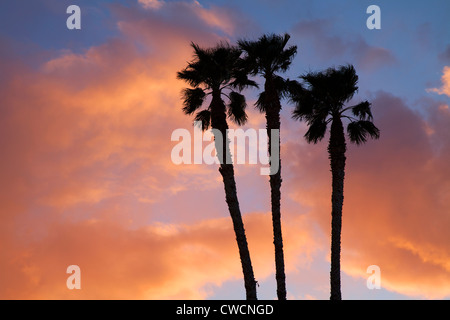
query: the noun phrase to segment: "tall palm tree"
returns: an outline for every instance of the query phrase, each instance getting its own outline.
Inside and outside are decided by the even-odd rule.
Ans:
[[[346,139],[344,134],[343,119],[348,119],[347,132],[350,142],[360,145],[366,142],[368,137],[379,139],[380,131],[373,123],[373,118],[369,101],[365,101],[353,106],[345,107],[344,104],[350,100],[358,89],[357,85],[358,77],[352,64],[336,68],[330,68],[322,72],[312,72],[302,76],[306,88],[299,88],[291,99],[297,104],[293,113],[293,118],[306,121],[309,127],[305,135],[306,140],[315,144],[324,138],[329,123],[331,123],[328,150],[332,175],[332,203],[331,266],[330,279],[331,291],[330,300],[341,300],[340,263],[342,216],[344,193],[344,183],[346,154]]]
[[[244,124],[248,119],[245,111],[246,105],[245,96],[231,89],[242,89],[250,85],[256,86],[255,82],[248,79],[245,74],[236,72],[235,64],[241,54],[241,50],[226,43],[221,43],[213,48],[204,49],[193,43],[191,45],[194,50],[194,59],[181,71],[177,73],[177,78],[186,81],[191,87],[183,90],[183,112],[188,115],[195,114],[195,121],[201,121],[203,131],[211,126],[214,130],[216,152],[220,162],[219,171],[222,175],[228,208],[231,216],[238,246],[243,272],[247,300],[257,300],[256,284],[243,222],[238,201],[234,172],[229,150],[229,140],[227,136],[227,116],[238,125]],[[198,111],[206,100],[206,96],[211,96],[210,104],[205,109]],[[230,101],[227,105],[221,97],[225,97]]]
[[[256,105],[260,111],[265,113],[268,138],[268,147],[269,155],[271,156],[272,137],[271,133],[273,129],[280,131],[280,116],[281,106],[280,99],[285,96],[288,91],[290,82],[277,75],[277,73],[287,71],[297,51],[297,46],[286,47],[290,37],[288,34],[280,35],[271,34],[269,35],[264,35],[256,41],[239,40],[238,45],[246,54],[240,62],[242,68],[248,73],[252,75],[259,75],[265,78],[264,91],[260,93],[259,98]],[[286,287],[283,245],[281,222],[281,211],[280,207],[281,197],[281,166],[280,147],[280,141],[278,141],[278,171],[270,175],[271,201],[275,254],[275,258],[277,289],[277,295],[279,300],[286,300]]]

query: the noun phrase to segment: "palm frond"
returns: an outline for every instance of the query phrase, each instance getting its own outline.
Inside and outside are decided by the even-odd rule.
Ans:
[[[248,75],[255,76],[259,73],[259,66],[258,61],[255,57],[248,54],[240,58],[236,63],[237,67],[240,69],[244,70]]]
[[[237,67],[233,69],[233,76],[234,80],[230,83],[231,87],[232,87],[241,91],[246,88],[249,87],[254,87],[259,88],[258,84],[254,81],[248,78],[248,72],[244,69]]]
[[[297,52],[297,46],[290,46],[289,48],[282,51],[281,52],[278,57],[278,62],[277,71],[279,70],[283,72],[286,72],[289,68],[289,67],[293,60]]]
[[[275,76],[274,77],[274,82],[273,82],[275,89],[277,93],[280,98],[290,98],[291,96],[291,92],[293,92],[298,91],[300,87],[299,88],[300,84],[297,81],[288,79],[284,79],[283,77],[277,75]]]
[[[305,89],[302,85],[302,84],[295,80],[290,80],[289,78],[286,80],[287,84],[287,96],[286,96],[289,100],[291,102],[295,104],[297,103],[305,91]]]
[[[190,89],[191,88],[187,88],[182,91],[183,105],[184,105],[183,110],[184,113],[190,115],[196,111],[203,103],[206,95],[204,91],[200,88]]]
[[[378,139],[380,136],[380,131],[371,121],[363,120],[355,121],[349,123],[347,127],[347,131],[350,141],[359,145],[360,145],[366,142],[369,136],[374,139]]]
[[[193,42],[191,42],[191,46],[194,50],[194,56],[196,61],[205,61],[205,62],[211,59],[212,53],[212,52],[211,48],[205,49],[201,48],[198,44],[196,44]]]
[[[373,120],[373,117],[371,111],[371,105],[368,101],[364,101],[352,107],[351,108],[353,115],[357,117],[361,120],[369,120],[369,121]]]
[[[255,103],[255,107],[262,113],[264,113],[266,111],[266,107],[265,103],[266,99],[266,93],[267,92],[263,91],[258,95],[258,98],[256,102]]]
[[[208,110],[202,110],[196,114],[194,121],[197,122],[201,122],[201,127],[202,131],[203,131],[207,130],[210,126],[211,118],[211,112]]]
[[[296,92],[292,92],[291,99],[295,104],[295,108],[294,108],[292,117],[297,120],[301,120],[312,121],[316,116],[318,106],[320,102],[315,97],[310,90],[305,89],[298,87],[294,90],[298,90]]]
[[[245,111],[246,107],[246,102],[245,97],[241,94],[234,91],[232,91],[229,96],[230,98],[230,102],[228,106],[228,115],[230,119],[238,125],[242,125],[246,123],[248,118],[247,115]]]
[[[204,78],[199,70],[197,70],[193,68],[189,65],[189,66],[181,71],[177,72],[177,79],[182,80],[186,82],[191,86],[195,88],[199,86],[200,84],[204,82]]]
[[[308,129],[304,136],[308,143],[312,143],[311,142],[315,144],[323,139],[325,135],[327,127],[327,123],[325,120],[321,119],[317,119],[314,121],[310,121]]]

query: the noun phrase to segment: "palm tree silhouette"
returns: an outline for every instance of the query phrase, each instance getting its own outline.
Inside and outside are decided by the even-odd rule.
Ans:
[[[195,120],[202,121],[202,129],[206,130],[210,127],[219,131],[221,136],[217,136],[217,131],[213,130],[217,155],[220,162],[219,171],[223,178],[226,200],[236,236],[243,272],[247,300],[257,300],[256,284],[243,222],[238,200],[234,175],[234,169],[229,150],[229,141],[227,137],[227,116],[238,125],[244,124],[248,119],[245,111],[246,105],[245,96],[231,89],[239,89],[239,91],[248,86],[256,86],[255,82],[248,79],[245,74],[236,72],[235,64],[241,54],[241,50],[226,43],[221,43],[213,48],[204,49],[193,43],[194,59],[181,71],[177,73],[177,78],[186,81],[192,88],[183,89],[183,112],[188,115],[196,113]],[[205,101],[208,95],[212,95],[209,106],[205,109],[198,111]],[[222,96],[228,97],[229,103],[225,105]]]
[[[344,188],[346,141],[342,119],[350,120],[347,129],[348,137],[351,142],[360,145],[366,142],[368,137],[379,139],[380,131],[373,123],[373,118],[368,100],[344,109],[344,104],[350,100],[358,89],[357,85],[358,77],[352,64],[336,68],[330,68],[322,72],[311,72],[302,76],[307,88],[298,87],[296,92],[291,99],[297,104],[293,113],[293,119],[305,120],[309,126],[305,136],[306,140],[315,144],[324,138],[329,123],[331,122],[328,150],[332,175],[332,210],[331,263],[330,279],[331,291],[330,300],[341,300],[340,262],[342,215],[342,211],[344,195]],[[351,116],[345,113],[351,109]]]
[[[268,138],[268,150],[270,156],[272,141],[271,129],[280,130],[280,116],[281,106],[280,99],[287,94],[290,83],[276,73],[287,71],[297,51],[297,46],[292,46],[285,48],[290,37],[288,34],[280,35],[271,34],[269,35],[264,35],[256,41],[239,40],[238,45],[245,51],[245,56],[241,59],[240,64],[241,68],[253,76],[260,75],[265,78],[264,91],[260,93],[256,105],[260,111],[265,113]],[[286,300],[286,286],[282,232],[280,203],[281,199],[281,157],[279,157],[278,170],[275,174],[270,175],[271,201],[272,217],[274,238],[277,292],[278,300]],[[280,154],[280,147],[278,147],[277,153]]]

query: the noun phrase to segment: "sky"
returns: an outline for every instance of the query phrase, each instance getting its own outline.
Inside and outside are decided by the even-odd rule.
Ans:
[[[352,63],[359,75],[359,90],[351,102],[371,101],[375,124],[381,131],[380,139],[361,146],[348,145],[342,235],[342,299],[450,299],[450,86],[450,2],[445,0],[421,1],[346,1],[304,0],[256,1],[84,0],[0,1],[0,299],[245,299],[245,292],[236,242],[217,165],[172,163],[172,132],[180,127],[193,132],[192,118],[182,113],[181,90],[187,86],[175,76],[192,58],[191,41],[208,48],[223,40],[234,44],[238,39],[256,39],[265,33],[290,34],[289,44],[298,46],[298,53],[285,76],[294,79],[307,72]],[[313,146],[305,142],[306,125],[291,118],[293,106],[284,100],[281,116],[282,215],[288,299],[329,299],[331,178],[325,140]],[[260,299],[276,299],[268,176],[259,175],[260,165],[244,164],[235,166],[237,189]],[[265,118],[253,106],[259,89],[246,89],[249,119],[244,129],[265,129]],[[66,28],[67,6],[74,4],[81,8],[81,30]],[[375,3],[381,10],[381,29],[368,29],[366,8]],[[80,266],[81,289],[69,290],[66,284],[70,264]],[[367,268],[373,264],[380,268],[381,289],[369,289]]]

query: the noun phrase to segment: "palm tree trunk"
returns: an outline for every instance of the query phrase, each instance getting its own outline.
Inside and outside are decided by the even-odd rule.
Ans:
[[[229,150],[229,141],[227,135],[228,126],[226,121],[225,106],[219,94],[213,95],[213,100],[211,104],[211,125],[213,129],[218,129],[221,134],[220,139],[215,137],[217,156],[223,161],[220,165],[219,170],[223,178],[226,200],[230,215],[232,219],[234,231],[236,236],[243,273],[247,300],[257,300],[256,284],[246,236],[243,222],[238,200],[233,165],[231,161]],[[218,142],[222,139],[222,145]]]
[[[273,230],[274,237],[275,257],[276,276],[277,288],[277,296],[279,300],[286,300],[286,281],[282,233],[281,220],[281,185],[282,181],[281,176],[281,164],[280,141],[278,141],[278,171],[269,177],[271,192],[271,203]],[[280,115],[281,105],[277,94],[273,87],[273,80],[270,78],[266,78],[265,89],[267,98],[266,109],[266,123],[268,138],[268,146],[269,154],[271,157],[272,135],[272,129],[280,130]],[[278,135],[278,139],[280,139],[280,135]]]
[[[219,170],[223,178],[224,185],[227,203],[232,220],[238,246],[241,263],[244,277],[244,281],[246,292],[246,300],[257,300],[256,284],[247,241],[243,222],[238,201],[234,176],[234,169],[232,164],[225,164],[220,166]]]
[[[344,195],[344,187],[345,165],[346,158],[345,154],[346,150],[346,145],[343,126],[340,117],[338,116],[333,119],[331,126],[329,144],[328,149],[332,175],[332,198],[331,249],[331,262],[330,281],[331,291],[330,300],[341,300],[341,288],[340,265],[341,241],[342,219],[342,211]]]

